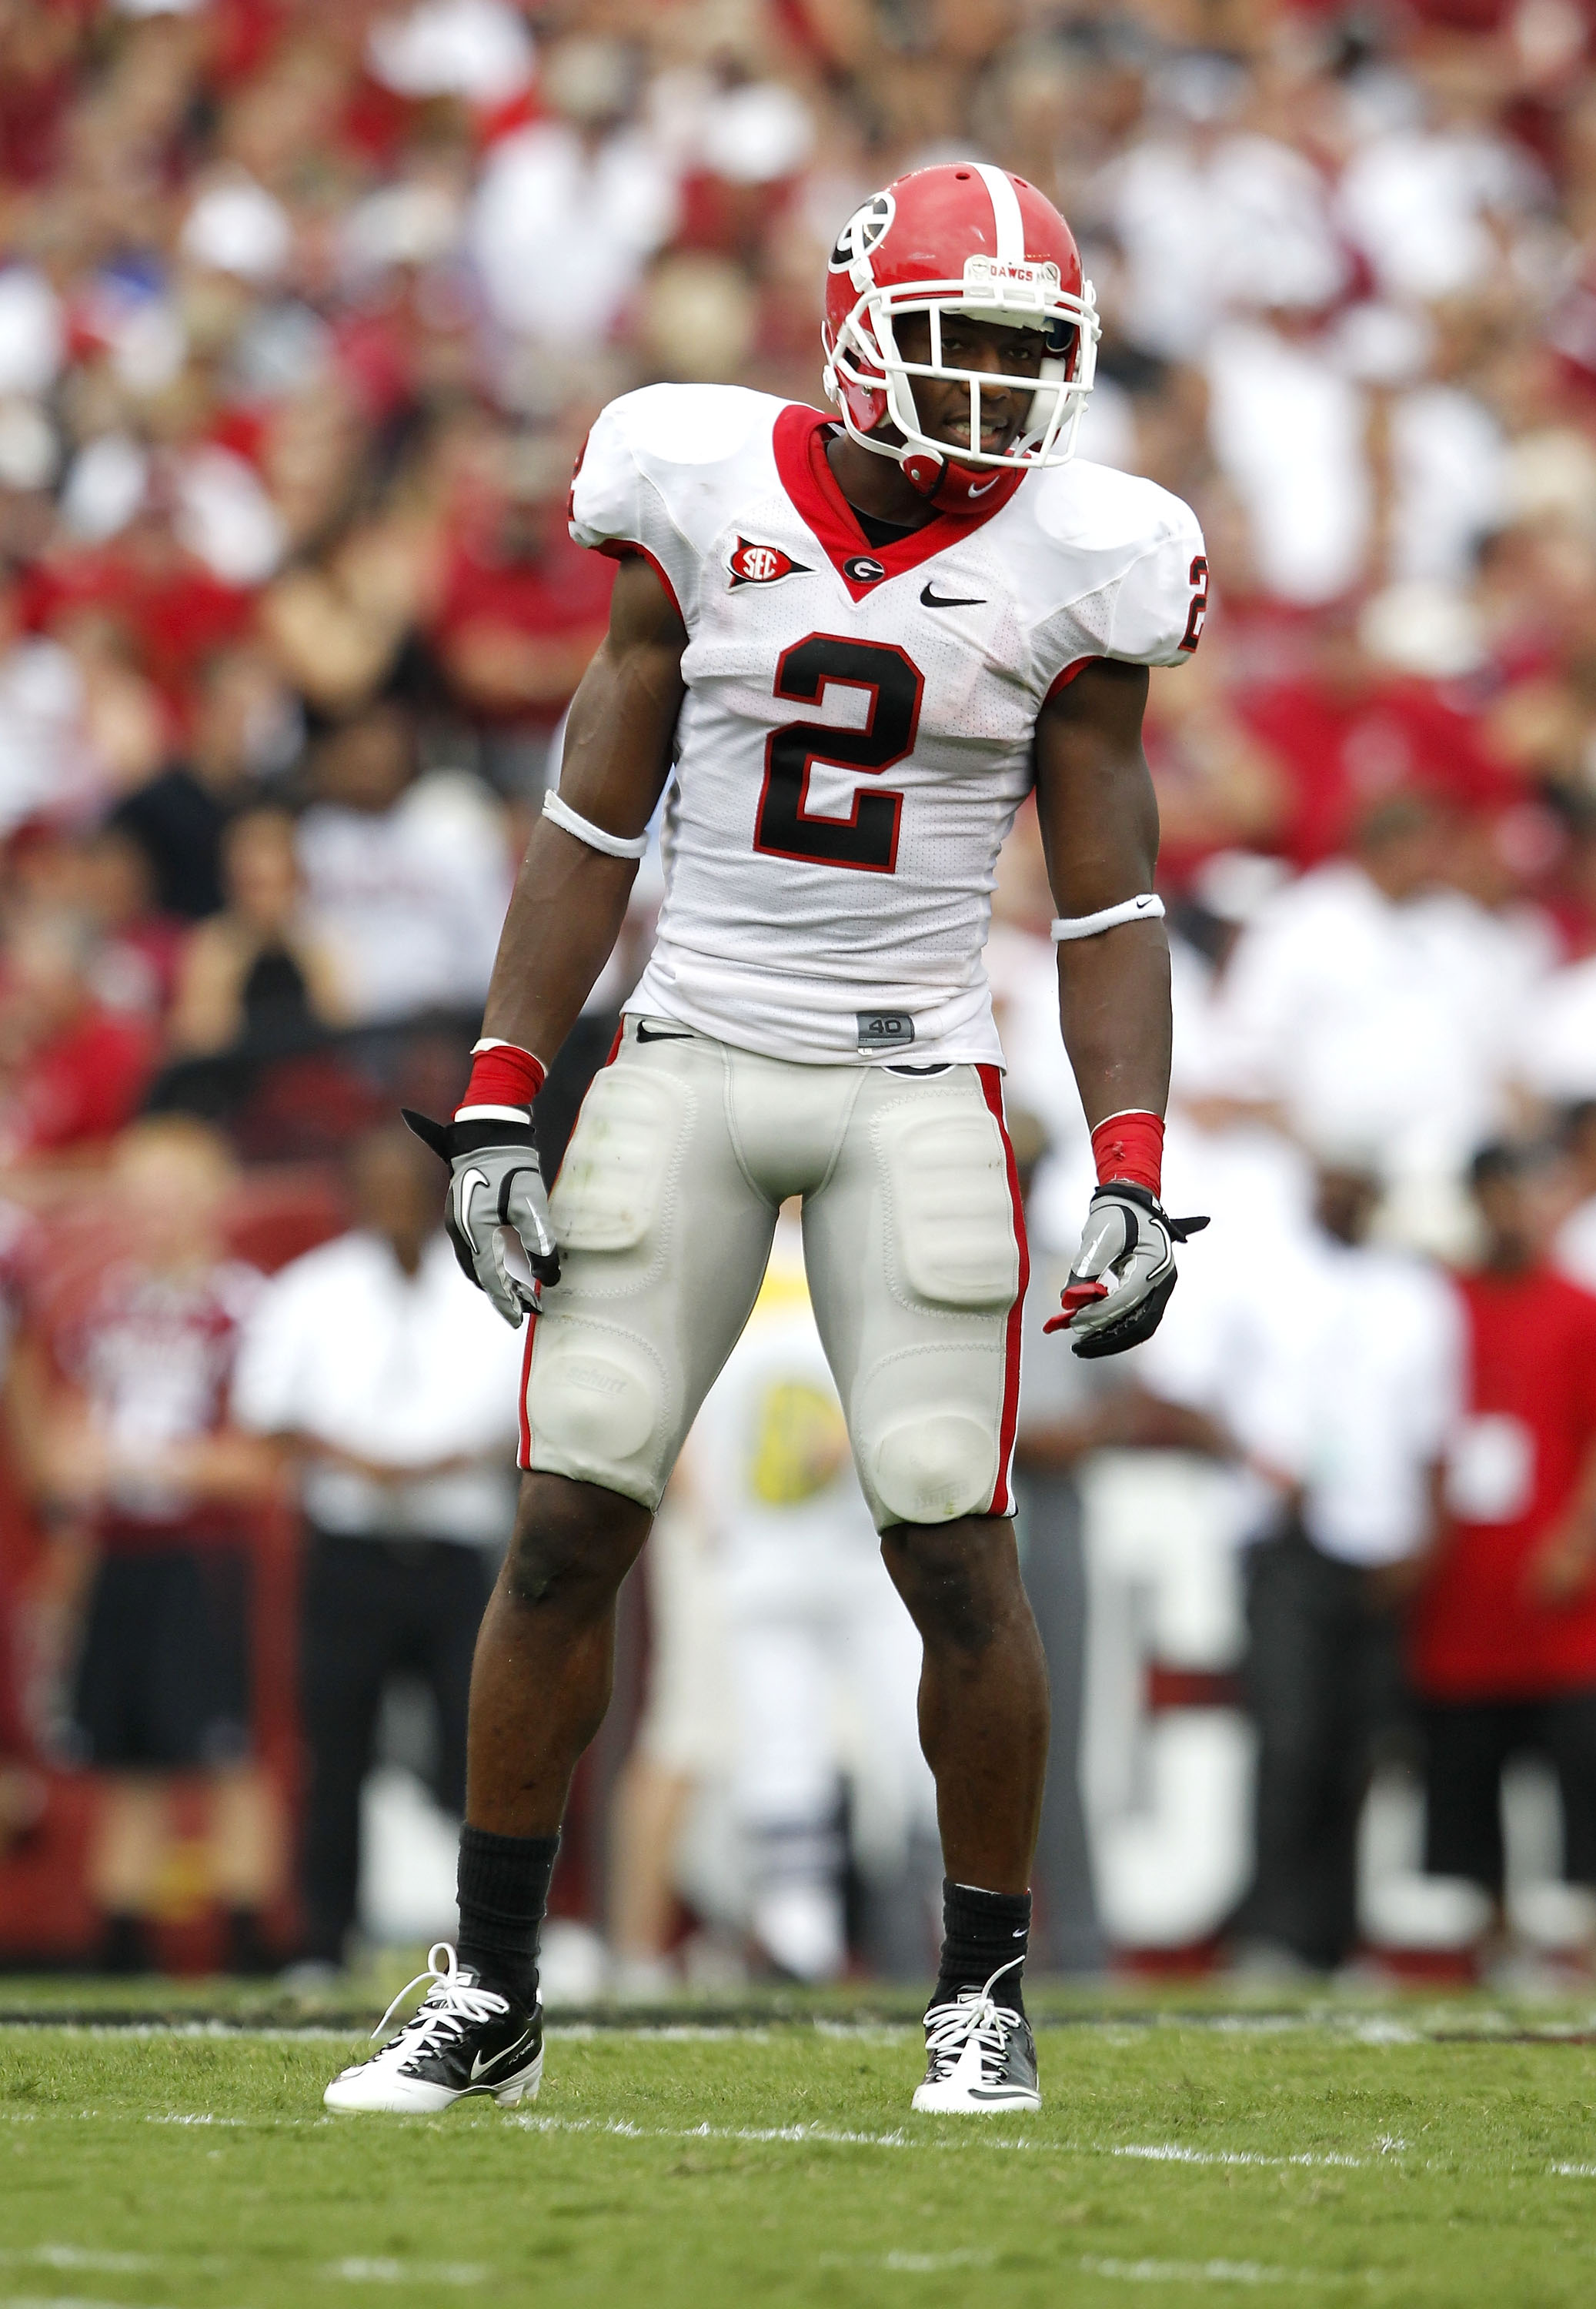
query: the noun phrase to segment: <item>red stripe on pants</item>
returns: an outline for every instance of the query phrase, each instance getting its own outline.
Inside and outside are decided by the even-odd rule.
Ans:
[[[1005,1383],[999,1440],[998,1479],[987,1513],[1005,1516],[1013,1513],[1012,1466],[1019,1405],[1021,1336],[1024,1300],[1030,1276],[1028,1242],[1016,1162],[1005,1120],[1001,1069],[995,1065],[980,1065],[977,1070],[987,1105],[996,1121],[1003,1139],[1018,1253],[1018,1286],[1006,1325]]]
[[[527,1335],[522,1369],[518,1425],[519,1432],[517,1464],[522,1470],[530,1472],[530,1457],[531,1446],[528,1397],[537,1315],[529,1313],[527,1319]],[[625,1033],[624,1016],[617,1027],[601,1072],[613,1063],[621,1048]],[[573,1140],[581,1119],[581,1107],[570,1135]]]
[[[517,1461],[518,1467],[524,1471],[530,1469],[530,1457],[531,1444],[528,1400],[533,1340],[537,1320],[536,1315],[529,1312],[526,1320],[526,1338],[522,1366],[518,1423],[519,1431]]]

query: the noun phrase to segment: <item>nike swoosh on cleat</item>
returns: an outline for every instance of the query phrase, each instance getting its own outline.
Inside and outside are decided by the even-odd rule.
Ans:
[[[530,2035],[525,2035],[517,2044],[485,2060],[479,2053],[474,2055],[470,2076],[471,2081],[475,2082],[490,2069],[513,2057],[526,2049],[531,2041]]]
[[[921,605],[933,609],[944,609],[961,606],[987,606],[986,597],[939,597],[934,593],[931,582],[927,581],[919,596]]]

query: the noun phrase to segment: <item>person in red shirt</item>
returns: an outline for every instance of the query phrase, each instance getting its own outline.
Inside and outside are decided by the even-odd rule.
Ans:
[[[282,1835],[272,1787],[252,1755],[249,1518],[274,1481],[271,1454],[229,1423],[229,1392],[241,1328],[261,1284],[257,1273],[226,1255],[222,1215],[235,1180],[229,1149],[204,1124],[185,1116],[146,1118],[121,1136],[111,1160],[104,1224],[82,1261],[66,1260],[40,1299],[29,1386],[35,1483],[63,1532],[77,1535],[91,1560],[67,1743],[75,1758],[100,1776],[88,1864],[89,1889],[105,1920],[101,1964],[116,1972],[151,1967],[150,1925],[168,1897],[176,1831],[171,1803],[174,1775],[198,1775],[207,1796],[206,1890],[226,1916],[229,1968],[257,1971],[270,1961],[258,1921],[281,1872]]]
[[[430,641],[454,698],[490,739],[490,752],[502,753],[506,737],[545,747],[606,630],[615,566],[574,544],[565,522],[570,456],[563,441],[523,445],[516,457],[505,441],[490,454],[491,436],[479,448],[481,468],[461,487],[440,594],[430,628]]]
[[[1359,640],[1353,604],[1328,615],[1316,636],[1310,662],[1294,678],[1255,686],[1238,700],[1242,720],[1272,762],[1281,783],[1280,827],[1269,845],[1302,871],[1348,848],[1357,827],[1371,810],[1395,792],[1419,789],[1461,810],[1488,809],[1515,798],[1514,786],[1481,743],[1478,722],[1448,700],[1436,683],[1394,672],[1368,656]]]
[[[1471,1182],[1488,1239],[1483,1265],[1458,1279],[1469,1330],[1468,1413],[1450,1456],[1445,1492],[1451,1515],[1409,1624],[1409,1669],[1422,1704],[1427,1736],[1427,1866],[1432,1873],[1467,1877],[1499,1897],[1504,1881],[1499,1780],[1506,1760],[1527,1747],[1547,1754],[1557,1773],[1564,1811],[1565,1873],[1574,1882],[1596,1885],[1596,1301],[1546,1263],[1533,1159],[1521,1149],[1495,1144],[1476,1155]]]
[[[84,926],[65,912],[40,912],[14,926],[0,957],[0,1162],[21,1163],[88,1148],[112,1137],[139,1108],[158,1054],[155,1025],[148,1017],[111,1010],[99,1002],[91,981],[91,944]]]

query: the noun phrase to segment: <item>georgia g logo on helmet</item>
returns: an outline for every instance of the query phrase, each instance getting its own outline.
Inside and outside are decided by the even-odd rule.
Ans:
[[[896,203],[891,190],[879,191],[855,211],[841,229],[828,260],[829,272],[848,272],[884,236],[895,216]]]

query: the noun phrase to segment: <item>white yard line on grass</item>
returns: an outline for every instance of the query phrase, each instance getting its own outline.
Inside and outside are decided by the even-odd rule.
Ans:
[[[1171,2143],[1141,2145],[1061,2142],[1023,2135],[1018,2137],[971,2132],[954,2136],[911,2135],[902,2131],[871,2132],[802,2123],[773,2128],[717,2127],[705,2123],[691,2128],[649,2128],[627,2121],[512,2113],[504,2122],[536,2132],[594,2134],[625,2140],[722,2140],[753,2144],[840,2145],[948,2151],[970,2147],[1010,2151],[1037,2151],[1063,2156],[1098,2156],[1212,2166],[1255,2166],[1277,2169],[1293,2166],[1359,2168],[1368,2160],[1350,2155],[1306,2152],[1282,2156],[1241,2151],[1204,2150]]]
[[[148,2305],[94,2300],[75,2296],[56,2295],[47,2296],[0,2296],[0,2309],[148,2309]]]
[[[486,2264],[458,2262],[409,2262],[388,2257],[350,2257],[325,2265],[320,2272],[324,2277],[346,2282],[393,2284],[427,2283],[461,2287],[481,2283],[492,2273]]]
[[[896,2273],[931,2274],[952,2269],[988,2268],[998,2259],[996,2248],[956,2248],[941,2253],[928,2253],[895,2250],[884,2254],[822,2253],[815,2263],[820,2268],[884,2269]]]
[[[955,2135],[911,2134],[901,2129],[882,2132],[803,2123],[764,2128],[701,2125],[689,2128],[651,2127],[623,2119],[582,2118],[512,2112],[501,2117],[504,2123],[539,2133],[597,2135],[621,2140],[724,2140],[750,2144],[858,2146],[953,2152],[968,2148],[1082,2157],[1097,2157],[1219,2167],[1290,2168],[1362,2168],[1371,2159],[1339,2152],[1303,2152],[1278,2155],[1250,2151],[1201,2149],[1171,2142],[1146,2144],[1091,2143],[967,2131]],[[286,2129],[347,2124],[349,2119],[333,2116],[237,2117],[203,2113],[152,2113],[134,2121],[170,2126]],[[101,2111],[84,2110],[56,2113],[74,2121],[101,2120]],[[1596,2168],[1568,2166],[1552,2168],[1568,2175],[1596,2175]],[[12,2122],[36,2122],[38,2111],[13,2114]],[[1397,2145],[1384,2137],[1376,2145],[1384,2155]]]
[[[173,2253],[160,2254],[96,2250],[65,2244],[46,2243],[28,2248],[0,2248],[0,2264],[22,2264],[59,2271],[82,2271],[103,2274],[133,2274],[180,2266],[185,2273],[216,2272],[236,2265],[238,2256]],[[479,2285],[494,2274],[488,2265],[476,2262],[407,2261],[395,2257],[348,2257],[323,2265],[317,2273],[324,2279],[349,2283],[426,2284],[462,2287]],[[15,2309],[14,2297],[0,2296],[0,2309]]]
[[[1282,2167],[1296,2166],[1361,2168],[1367,2160],[1359,2157],[1331,2152],[1273,2156],[1257,2152],[1201,2150],[1177,2144],[1162,2144],[1154,2146],[1100,2145],[1075,2149],[1074,2153],[1208,2166]]]
[[[1131,2260],[1082,2255],[1079,2265],[1088,2274],[1123,2281],[1159,2283],[1175,2282],[1242,2285],[1316,2286],[1383,2282],[1384,2272],[1373,2270],[1338,2271],[1285,2267],[1217,2259],[1203,2261],[1164,2261],[1149,2259]]]
[[[156,2259],[145,2253],[103,2251],[47,2242],[30,2248],[0,2249],[0,2262],[13,2264],[22,2263],[65,2270],[91,2270],[100,2273],[124,2273],[146,2271],[157,2266]]]

